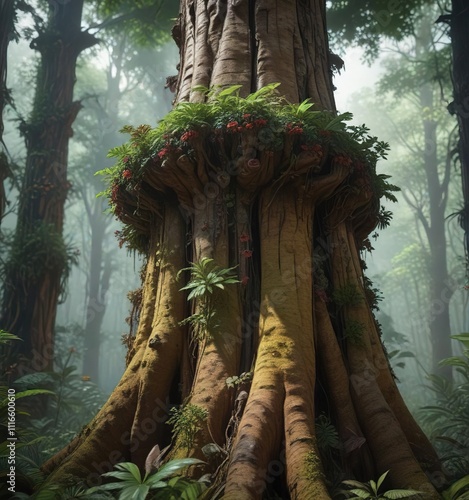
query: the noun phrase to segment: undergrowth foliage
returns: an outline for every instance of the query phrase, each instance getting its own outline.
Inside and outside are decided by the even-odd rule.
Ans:
[[[460,478],[466,474],[469,468],[469,333],[451,336],[463,345],[463,352],[462,356],[456,356],[444,359],[440,362],[441,366],[452,366],[456,372],[453,383],[442,376],[434,374],[429,375],[427,387],[434,393],[435,402],[422,408],[420,414],[421,421],[432,439],[447,470],[453,478]],[[466,478],[466,487],[469,492],[469,474]]]

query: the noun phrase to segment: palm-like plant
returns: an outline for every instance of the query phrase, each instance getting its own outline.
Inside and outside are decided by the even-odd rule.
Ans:
[[[390,490],[380,493],[379,490],[389,472],[387,471],[381,475],[377,481],[371,480],[365,483],[354,480],[346,480],[342,483],[351,488],[343,492],[345,493],[349,499],[356,500],[394,499],[413,498],[422,498],[422,492],[408,489],[396,489]]]
[[[442,376],[434,374],[428,376],[430,383],[428,387],[435,393],[436,399],[434,404],[423,407],[421,413],[421,420],[429,431],[444,463],[450,474],[455,478],[463,477],[469,468],[469,429],[468,425],[469,419],[469,333],[451,336],[452,338],[461,342],[464,347],[462,356],[456,356],[444,359],[440,362],[441,366],[452,366],[456,373],[454,381],[450,382]]]
[[[201,460],[190,458],[172,460],[162,466],[154,473],[150,473],[148,468],[143,478],[138,467],[135,463],[128,462],[120,463],[114,466],[117,470],[103,474],[103,476],[118,479],[116,481],[92,488],[86,491],[88,494],[99,493],[105,491],[114,491],[118,492],[117,500],[145,500],[151,490],[160,490],[151,498],[169,500],[173,499],[190,500],[195,500],[205,490],[205,485],[203,482],[190,480],[179,476],[172,477],[177,472],[186,467],[203,464]]]

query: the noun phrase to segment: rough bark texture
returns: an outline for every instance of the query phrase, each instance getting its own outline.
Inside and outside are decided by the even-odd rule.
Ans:
[[[7,264],[0,326],[22,338],[21,349],[25,356],[32,357],[32,369],[39,370],[51,367],[53,359],[53,333],[57,305],[62,288],[65,270],[69,264],[68,257],[62,234],[65,201],[70,184],[67,180],[67,161],[69,140],[72,135],[72,125],[81,105],[73,100],[76,60],[81,51],[96,43],[96,39],[80,29],[83,0],[77,1],[51,5],[48,29],[33,41],[32,45],[41,55],[32,113],[28,122],[23,124],[21,130],[25,138],[27,153],[26,167],[20,195],[17,225],[11,255]]]
[[[50,481],[62,481],[69,475],[91,476],[96,469],[91,460],[113,462],[130,454],[140,467],[152,445],[168,443],[168,429],[164,425],[168,403],[190,403],[203,408],[208,415],[196,431],[192,446],[184,446],[180,435],[174,439],[171,456],[203,456],[201,448],[212,441],[224,449],[220,457],[208,456],[205,471],[213,473],[214,485],[206,498],[261,499],[268,489],[286,499],[329,499],[330,462],[318,445],[315,418],[324,411],[339,430],[340,447],[335,451],[344,474],[366,480],[391,469],[389,486],[401,488],[411,487],[426,492],[426,498],[439,498],[424,470],[438,470],[438,458],[398,396],[366,295],[358,249],[376,223],[377,200],[371,188],[357,180],[338,157],[301,156],[296,137],[287,137],[282,151],[272,153],[260,148],[254,133],[244,130],[218,141],[193,140],[193,158],[174,152],[153,168],[148,168],[139,187],[139,204],[129,191],[122,194],[129,209],[123,217],[142,228],[149,224],[152,243],[145,282],[140,323],[125,376],[103,409],[74,445],[76,449],[61,467],[57,465],[65,453],[46,464],[45,471],[54,471]],[[223,1],[184,0],[174,35],[181,48],[181,65],[176,100],[200,99],[200,94],[189,91],[193,85],[242,85],[244,95],[270,82],[282,82],[281,92],[293,102],[310,97],[323,109],[334,109],[328,61],[324,1],[251,0]],[[212,258],[222,267],[238,266],[241,283],[215,295],[217,323],[197,342],[190,328],[187,335],[178,323],[188,312],[174,275],[188,261],[198,261],[204,257]],[[346,304],[326,302],[327,292],[353,286],[361,300]],[[155,242],[161,240],[172,261],[155,283]],[[252,370],[252,384],[245,380],[235,389],[226,387],[226,379]],[[132,421],[132,449],[115,442],[128,433]],[[186,219],[187,234],[177,213],[176,202]],[[161,221],[158,217],[161,196],[166,200]],[[135,430],[153,429],[139,440]],[[131,391],[123,400],[122,383]],[[161,420],[154,417],[156,409],[162,408]],[[117,445],[120,457],[109,457]],[[165,293],[167,307],[157,298]],[[182,252],[187,243],[188,256]]]

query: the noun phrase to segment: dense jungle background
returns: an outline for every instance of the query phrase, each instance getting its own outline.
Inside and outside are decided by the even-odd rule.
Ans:
[[[7,428],[7,389],[15,387],[17,408],[16,498],[113,498],[111,491],[125,499],[122,485],[100,492],[83,485],[48,490],[49,497],[37,496],[45,477],[40,466],[66,446],[100,409],[122,376],[138,322],[137,307],[145,257],[128,245],[121,224],[110,211],[106,197],[96,196],[107,187],[98,172],[116,163],[107,153],[127,140],[120,132],[125,126],[147,124],[153,127],[171,110],[179,53],[170,32],[178,13],[178,2],[166,0],[86,0],[64,15],[67,0],[0,0],[1,55],[0,249],[1,303],[1,426]],[[447,499],[465,498],[469,489],[469,302],[464,228],[467,223],[467,174],[463,174],[458,115],[469,115],[469,97],[462,101],[463,113],[455,104],[454,38],[450,37],[451,14],[459,2],[414,0],[403,7],[401,2],[329,1],[327,19],[332,53],[330,58],[338,112],[353,112],[352,125],[366,124],[371,134],[390,144],[388,158],[378,162],[378,173],[392,176],[388,181],[399,187],[382,205],[380,224],[371,234],[362,255],[375,297],[375,314],[398,385],[408,407],[439,453],[447,476],[439,486]],[[187,464],[177,457],[172,470],[160,477],[170,491],[153,498],[199,498],[211,483],[169,477]],[[315,417],[320,454],[334,458],[339,445],[337,430],[326,414]],[[70,52],[47,62],[49,36],[60,30],[75,34],[77,42]],[[137,484],[136,498],[146,498],[150,487],[137,490],[146,480],[130,467],[114,478]],[[338,472],[334,498],[347,498],[346,489],[373,487],[368,483],[346,485]],[[6,478],[9,449],[5,440],[0,447],[1,476]],[[271,490],[264,498],[280,498]],[[243,384],[242,375],[231,383]],[[359,498],[385,498],[371,494]],[[58,191],[52,198],[43,195]]]

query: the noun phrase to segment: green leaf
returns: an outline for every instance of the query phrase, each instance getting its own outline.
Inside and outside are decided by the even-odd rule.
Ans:
[[[451,338],[459,341],[462,342],[466,349],[469,349],[469,333],[461,333],[463,334],[453,335],[452,334]]]
[[[379,489],[386,478],[389,472],[389,470],[385,472],[384,472],[379,478],[377,482],[377,488],[379,491]]]
[[[127,471],[123,472],[124,471],[110,471],[112,472],[107,472],[102,474],[102,476],[107,477],[111,477],[124,481],[131,482],[135,482],[135,478]],[[111,484],[121,484],[119,483],[108,483]]]
[[[461,367],[469,371],[469,364],[460,357],[451,357],[443,359],[439,362],[439,366],[450,366]]]
[[[416,497],[420,497],[423,493],[415,490],[395,489],[394,490],[390,490],[384,493],[383,492],[383,497],[385,498],[394,499],[392,500],[398,499]]]
[[[6,344],[14,340],[18,340],[22,341],[22,339],[15,335],[7,332],[3,330],[0,330],[0,344]]]
[[[243,87],[241,86],[243,85],[232,85],[225,89],[224,89],[217,93],[217,98],[229,96],[234,94]]]
[[[140,471],[137,465],[131,462],[125,462],[114,465],[116,466],[114,467],[121,470],[128,471],[137,482],[142,483],[142,479]]]
[[[140,485],[135,485],[127,487],[120,492],[118,498],[120,500],[145,500],[149,492],[150,488],[149,484],[138,484]]]
[[[369,492],[365,490],[359,489],[352,489],[349,491],[358,497],[357,498],[368,499],[372,498],[371,497]]]
[[[469,475],[466,475],[454,483],[447,489],[443,493],[443,497],[448,500],[463,500],[463,496],[459,496],[465,492],[467,492],[468,494],[466,498],[469,498],[469,479]]]
[[[174,474],[176,472],[184,468],[195,465],[200,465],[206,463],[198,459],[188,458],[183,459],[178,459],[172,460],[166,464],[161,467],[156,473],[150,476],[147,480],[147,484],[152,484],[167,478]]]

